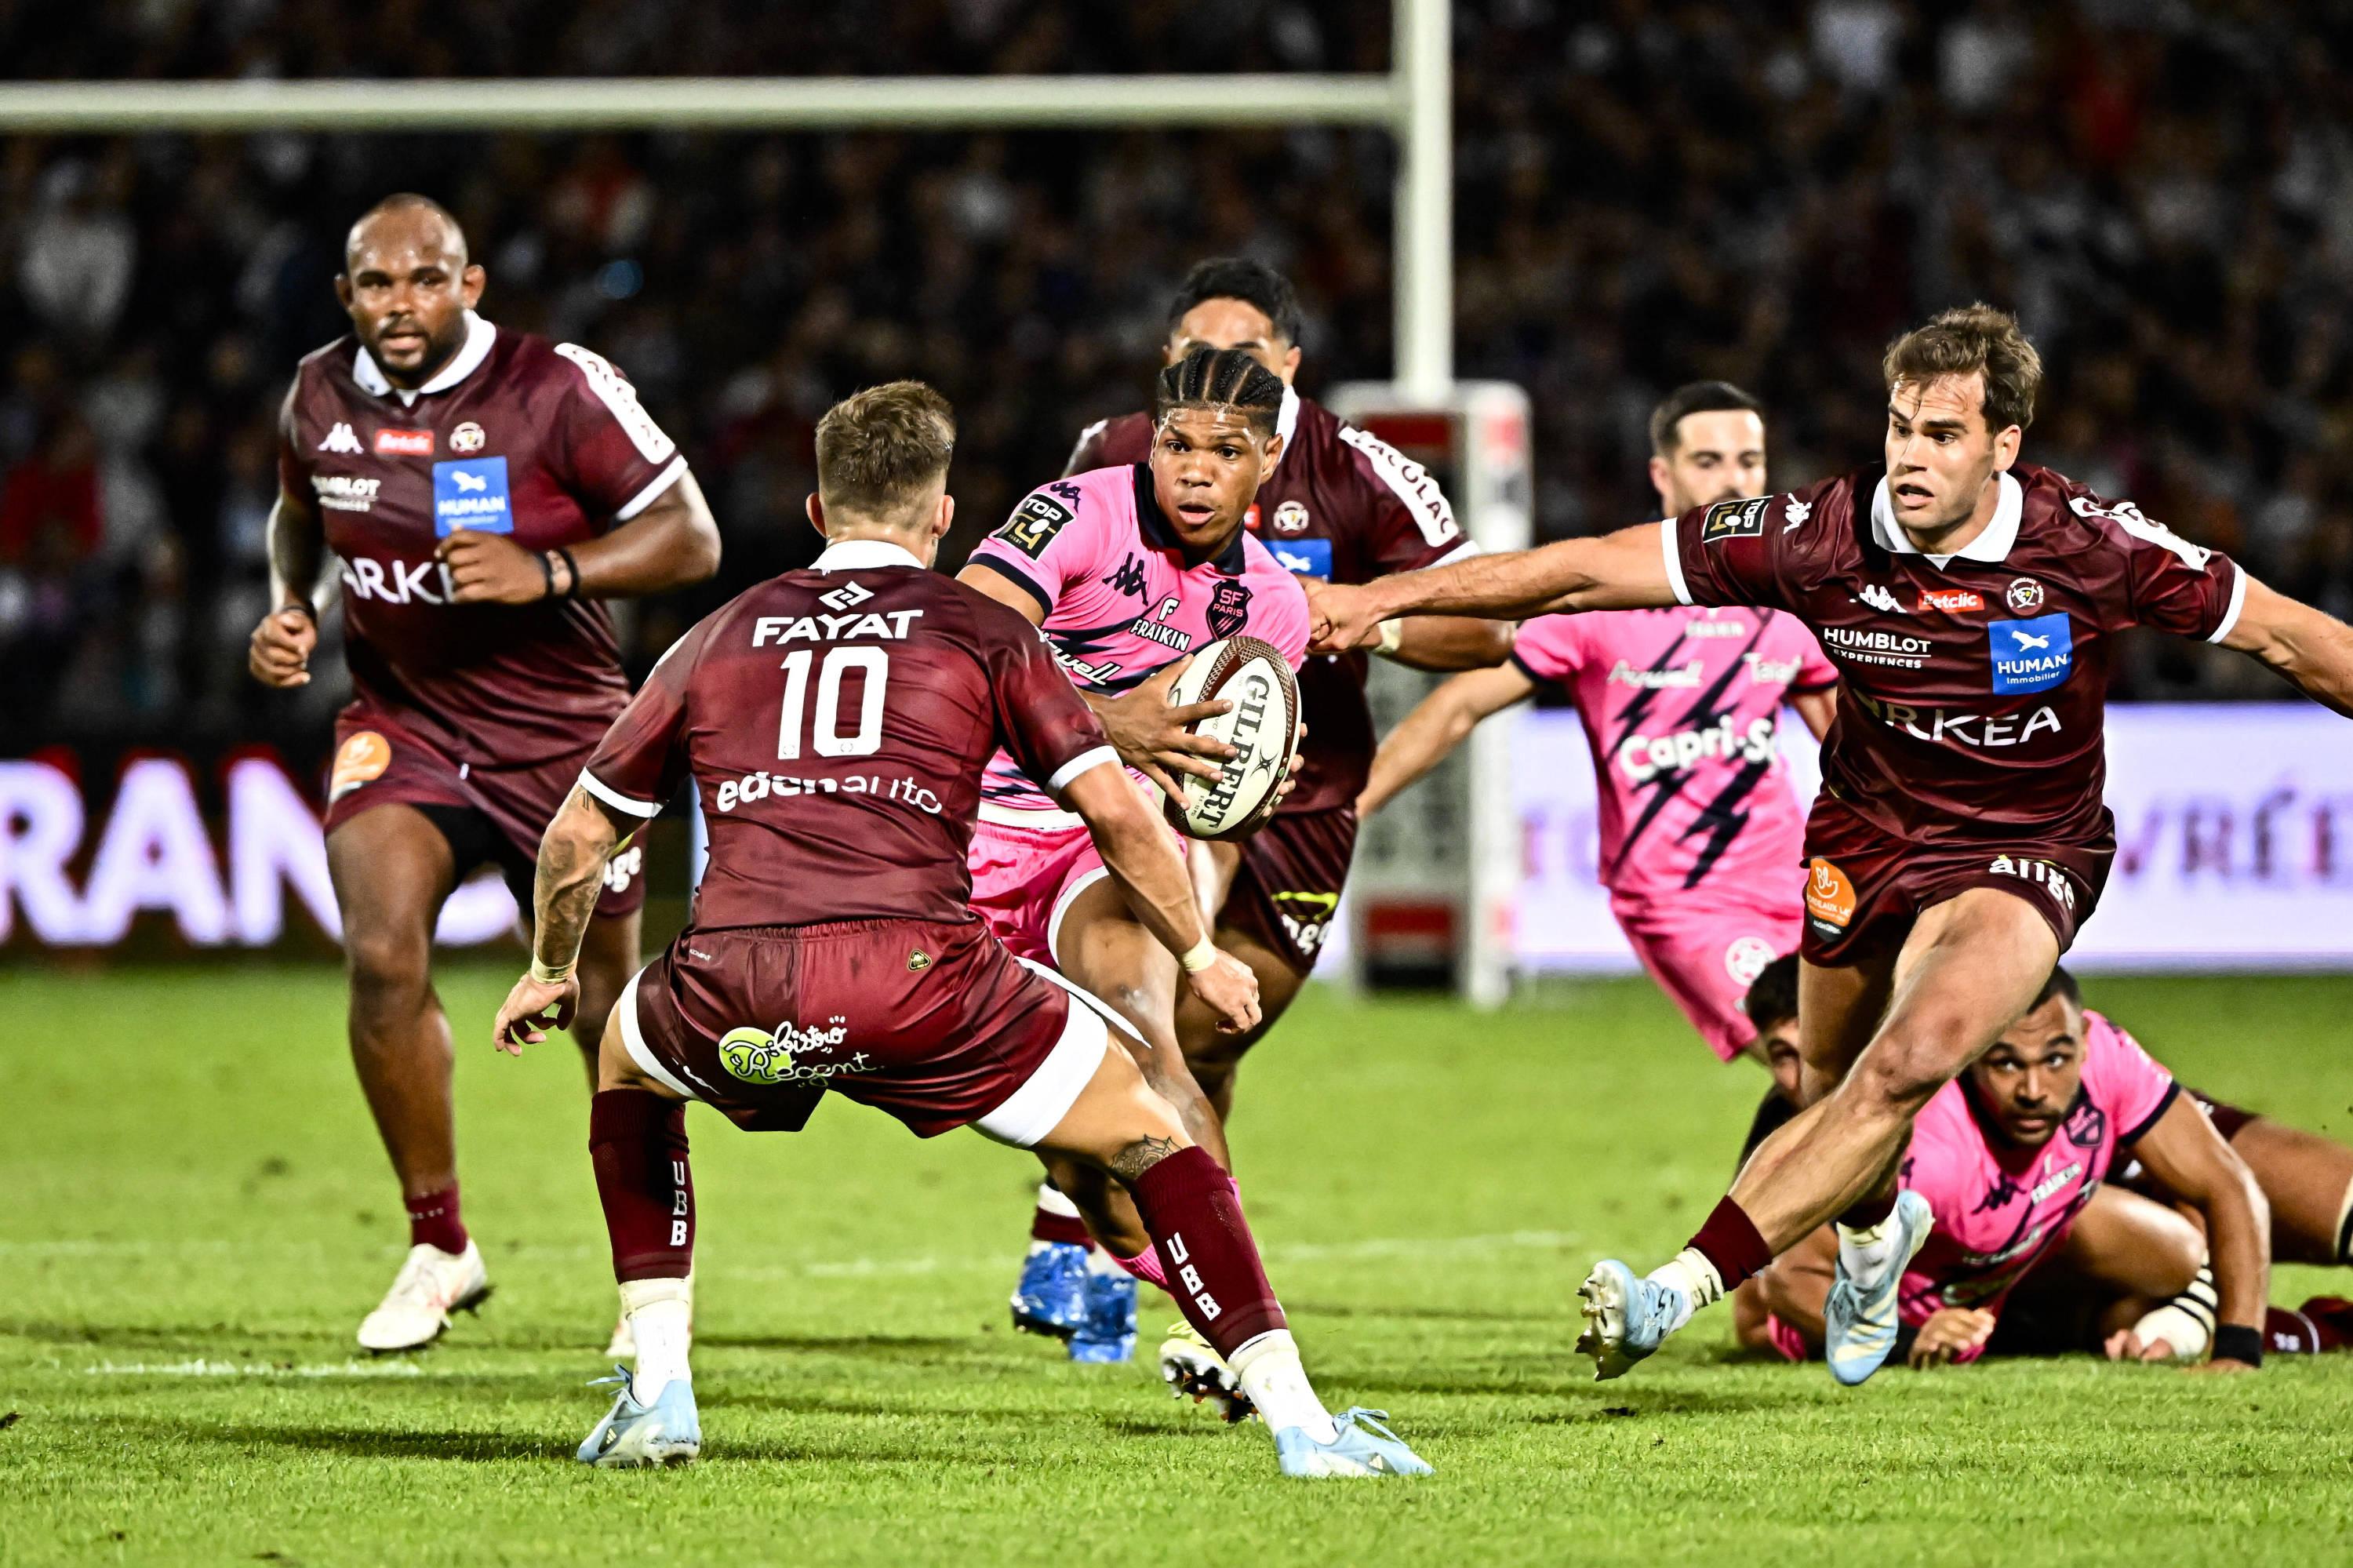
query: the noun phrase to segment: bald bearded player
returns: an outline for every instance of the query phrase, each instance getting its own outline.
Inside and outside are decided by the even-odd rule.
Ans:
[[[353,701],[339,715],[326,823],[329,868],[342,916],[350,986],[349,1042],[362,1086],[401,1185],[411,1248],[390,1290],[358,1330],[363,1348],[383,1352],[424,1347],[491,1289],[481,1256],[460,1218],[452,1116],[450,1031],[432,983],[429,952],[438,911],[460,878],[485,862],[499,864],[526,908],[540,837],[629,693],[604,599],[658,593],[710,577],[719,565],[719,532],[685,461],[617,369],[593,351],[500,328],[475,313],[487,281],[454,217],[426,196],[389,196],[353,224],[335,291],[353,330],[303,359],[280,415],[280,495],[269,524],[273,609],[252,634],[248,665],[259,681],[280,689],[307,683],[328,554],[338,557]],[[580,959],[582,1002],[574,1030],[592,1073],[607,1014],[638,965],[642,852],[627,850],[610,865]]]

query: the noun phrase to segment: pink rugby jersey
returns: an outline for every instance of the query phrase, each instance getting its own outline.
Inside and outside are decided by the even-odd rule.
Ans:
[[[1652,609],[1547,616],[1530,620],[1519,631],[1512,659],[1533,681],[1562,687],[1582,718],[1599,781],[1599,880],[1620,904],[1651,904],[1701,888],[1797,906],[1804,817],[1776,746],[1778,715],[1790,694],[1834,688],[1838,676],[1806,627],[1785,612],[1730,608]]]
[[[2086,1039],[2079,1094],[2060,1128],[2039,1148],[2015,1147],[1988,1133],[1960,1080],[1947,1084],[1916,1119],[1902,1172],[1902,1184],[1926,1198],[1935,1213],[1936,1227],[1903,1278],[1900,1308],[1903,1320],[1916,1327],[1942,1307],[1965,1307],[1996,1310],[2011,1287],[2063,1239],[2102,1181],[2170,1107],[2178,1088],[2170,1074],[2125,1031],[2096,1012],[2086,1011]]]
[[[1039,487],[1016,507],[1008,522],[973,550],[970,561],[986,565],[1026,590],[1046,613],[1042,628],[1062,667],[1082,691],[1118,694],[1207,643],[1246,632],[1273,645],[1295,672],[1304,658],[1310,629],[1307,598],[1297,581],[1257,539],[1242,529],[1219,556],[1187,567],[1176,534],[1157,507],[1150,469],[1140,463],[1085,471]],[[982,811],[1059,812],[1054,800],[1000,747],[987,767]]]

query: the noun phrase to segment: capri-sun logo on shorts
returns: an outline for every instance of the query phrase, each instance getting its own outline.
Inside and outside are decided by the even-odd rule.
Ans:
[[[2063,683],[2072,672],[2073,656],[2071,619],[2064,611],[2029,619],[1995,621],[1988,627],[1993,692],[1999,695],[2041,692]]]

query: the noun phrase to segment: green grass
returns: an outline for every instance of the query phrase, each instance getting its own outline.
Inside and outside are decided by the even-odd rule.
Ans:
[[[753,1137],[693,1112],[702,1209],[698,1366],[708,1457],[683,1474],[597,1475],[568,1461],[604,1399],[589,1389],[614,1300],[585,1147],[584,1094],[568,1047],[497,1060],[480,1038],[507,973],[476,966],[446,974],[443,992],[460,1021],[460,1131],[468,1216],[488,1252],[498,1297],[421,1358],[355,1361],[350,1334],[400,1257],[399,1207],[342,1050],[339,978],[328,967],[0,976],[10,1133],[0,1144],[0,1561],[483,1563],[513,1562],[1859,1563],[2343,1562],[2353,1536],[2353,1362],[2275,1362],[2254,1379],[2212,1381],[2083,1360],[1886,1376],[1848,1393],[1820,1372],[1731,1359],[1719,1316],[1623,1383],[1598,1386],[1573,1351],[1575,1284],[1597,1254],[1652,1260],[1680,1242],[1720,1190],[1762,1075],[1716,1066],[1646,985],[1583,986],[1492,1018],[1437,1003],[1307,1001],[1249,1065],[1235,1139],[1246,1200],[1319,1383],[1335,1400],[1386,1407],[1440,1474],[1421,1484],[1286,1484],[1261,1428],[1228,1431],[1161,1393],[1148,1366],[1076,1369],[1003,1320],[1029,1176],[1022,1160],[966,1133],[918,1143],[884,1118],[837,1101],[802,1138]],[[2093,995],[2193,1081],[2344,1135],[2353,1124],[2352,980],[2255,979],[2098,982]],[[2274,1293],[2292,1302],[2328,1277],[2284,1270]]]

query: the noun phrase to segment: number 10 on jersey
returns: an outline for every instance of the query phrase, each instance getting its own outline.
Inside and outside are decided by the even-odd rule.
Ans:
[[[828,650],[818,674],[814,716],[807,714],[810,669],[817,656],[813,649],[796,650],[782,661],[786,682],[781,711],[777,755],[779,760],[798,760],[803,755],[804,724],[810,724],[809,746],[817,757],[829,758],[871,756],[880,748],[889,664],[888,651],[877,648],[839,647]],[[864,681],[854,733],[841,734],[841,686],[845,673],[860,671]]]

